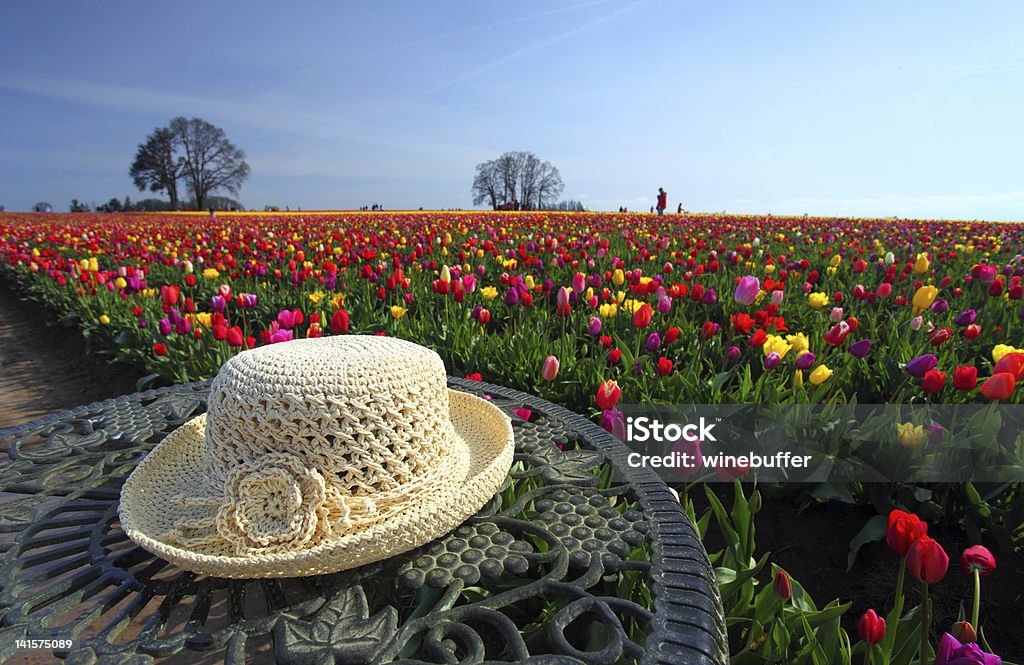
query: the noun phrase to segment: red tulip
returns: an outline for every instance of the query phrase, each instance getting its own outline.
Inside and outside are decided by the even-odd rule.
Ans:
[[[648,303],[644,303],[633,313],[632,322],[633,327],[638,328],[646,328],[650,323],[654,312]]]
[[[989,576],[996,568],[996,560],[990,551],[985,546],[977,545],[964,550],[960,561],[962,569],[965,575],[971,575],[974,569],[978,569],[980,576]]]
[[[244,342],[244,337],[242,329],[238,326],[234,326],[227,331],[226,340],[230,347],[241,347]]]
[[[963,334],[965,338],[971,340],[975,339],[979,336],[981,331],[981,327],[977,324],[970,324],[965,327]]]
[[[932,346],[939,346],[948,340],[952,335],[952,330],[947,327],[936,329],[930,336],[929,341]]]
[[[889,547],[899,556],[907,556],[911,546],[914,542],[927,534],[927,524],[915,515],[894,508],[889,514],[886,541]]]
[[[922,389],[929,394],[936,394],[941,392],[948,374],[934,369],[927,371],[923,378]]]
[[[621,395],[621,390],[617,383],[613,380],[609,379],[601,383],[598,388],[596,398],[596,403],[599,408],[603,410],[607,410],[612,408],[619,402]]]
[[[670,327],[666,332],[664,339],[665,343],[670,344],[674,342],[679,338],[680,332],[679,328],[675,327]]]
[[[781,599],[786,600],[792,597],[791,581],[788,575],[785,571],[779,570],[776,573],[773,583],[773,591],[776,596]]]
[[[993,369],[993,374],[1005,372],[1012,374],[1016,380],[1024,379],[1024,353],[1018,352],[1013,352],[1005,355],[996,363]]]
[[[850,325],[845,321],[840,321],[828,331],[824,334],[824,340],[835,347],[841,345],[851,330]]]
[[[665,376],[671,373],[673,368],[673,361],[663,356],[658,359],[657,366],[657,371],[660,376]]]
[[[874,609],[868,609],[862,616],[858,623],[858,632],[862,640],[869,644],[877,644],[881,642],[885,635],[886,629],[886,623],[884,618],[878,616]]]
[[[153,346],[153,351],[156,356],[165,356],[167,353],[167,348],[165,344],[160,342],[156,342]]]
[[[161,298],[163,304],[173,306],[177,304],[179,297],[180,290],[178,286],[170,285],[163,285],[160,290]]]
[[[932,584],[939,582],[946,574],[949,562],[948,556],[940,544],[929,536],[924,535],[912,544],[907,556],[907,569],[914,578],[921,582]]]
[[[1014,374],[1007,372],[1002,372],[993,375],[982,384],[980,391],[983,396],[989,399],[1000,400],[1006,399],[1012,395],[1015,385],[1015,378]]]
[[[336,334],[348,333],[350,321],[348,312],[344,309],[340,309],[335,311],[331,318],[330,327],[331,331]]]
[[[960,366],[955,369],[953,383],[955,388],[959,390],[973,390],[977,384],[977,368],[973,366]]]
[[[763,346],[767,339],[767,334],[764,329],[758,329],[749,339],[750,345],[755,348]]]
[[[491,313],[486,309],[481,309],[478,313],[477,319],[481,325],[486,326],[489,322],[491,318]]]

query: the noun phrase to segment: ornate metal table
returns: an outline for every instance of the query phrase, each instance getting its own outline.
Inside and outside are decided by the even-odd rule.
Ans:
[[[0,432],[0,445],[7,457],[0,468],[0,659],[12,662],[127,663],[253,663],[314,664],[380,662],[477,663],[481,662],[726,663],[725,629],[712,570],[696,532],[664,484],[652,471],[627,468],[625,447],[593,423],[551,403],[498,386],[452,378],[451,387],[489,397],[513,418],[517,449],[512,473],[505,487],[480,513],[447,536],[406,554],[351,571],[315,577],[280,580],[228,580],[187,573],[132,544],[118,527],[117,509],[121,484],[140,460],[170,431],[207,408],[208,381],[158,389],[80,407]],[[30,650],[32,640],[47,640],[48,650]]]

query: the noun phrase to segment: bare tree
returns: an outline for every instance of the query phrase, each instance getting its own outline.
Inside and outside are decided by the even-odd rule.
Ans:
[[[477,165],[472,189],[474,206],[487,202],[495,209],[539,209],[554,204],[564,187],[557,169],[548,162],[542,162],[533,152],[506,152],[497,158]]]
[[[177,117],[171,121],[170,129],[179,140],[183,153],[183,174],[198,209],[204,208],[208,196],[217,189],[223,189],[237,195],[242,183],[249,176],[250,168],[245,161],[245,153],[228,140],[223,130],[199,118],[187,120],[183,117]]]
[[[501,195],[501,179],[498,173],[496,161],[492,160],[477,165],[476,169],[477,173],[472,186],[473,200],[473,205],[481,205],[486,201],[493,209],[497,209]]]
[[[141,191],[148,189],[154,193],[165,189],[170,199],[171,209],[175,211],[178,207],[177,183],[182,174],[184,166],[182,158],[175,153],[181,141],[170,128],[158,128],[149,135],[144,143],[139,145],[130,173],[136,187]]]
[[[553,205],[557,200],[564,190],[564,184],[559,173],[558,169],[548,162],[546,160],[540,167],[536,186],[537,208],[542,209]]]

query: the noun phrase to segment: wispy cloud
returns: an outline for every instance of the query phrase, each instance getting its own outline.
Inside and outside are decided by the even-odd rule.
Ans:
[[[0,89],[47,97],[60,101],[116,110],[122,112],[164,116],[169,114],[206,117],[218,124],[232,121],[276,133],[285,132],[302,136],[306,143],[290,152],[299,153],[325,139],[340,140],[350,144],[392,149],[396,151],[435,154],[472,152],[474,147],[440,142],[428,137],[393,131],[386,132],[370,131],[335,113],[319,113],[301,100],[292,98],[286,105],[246,99],[229,99],[136,87],[121,86],[68,79],[0,75]]]
[[[339,60],[309,66],[251,82],[239,87],[241,89],[260,86],[279,81],[291,79],[305,74],[386,55],[431,44],[486,31],[584,9],[607,4],[614,0],[593,0],[588,2],[584,2],[550,9],[540,12],[515,16],[505,20],[477,25],[453,31],[433,35],[355,54]]]
[[[644,1],[638,0],[598,18],[545,39],[533,43],[512,51],[498,58],[478,66],[427,90],[425,94],[430,94],[452,86],[462,81],[478,76],[483,73],[500,66],[558,43],[578,34],[585,32],[618,16],[633,9]]]

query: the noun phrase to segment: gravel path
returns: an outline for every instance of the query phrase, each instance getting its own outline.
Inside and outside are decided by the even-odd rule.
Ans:
[[[86,355],[84,342],[78,332],[46,325],[46,314],[36,305],[20,301],[4,287],[0,287],[0,428],[16,425],[53,412],[135,391],[135,384],[139,376],[135,371],[122,365],[109,365],[102,358]]]

